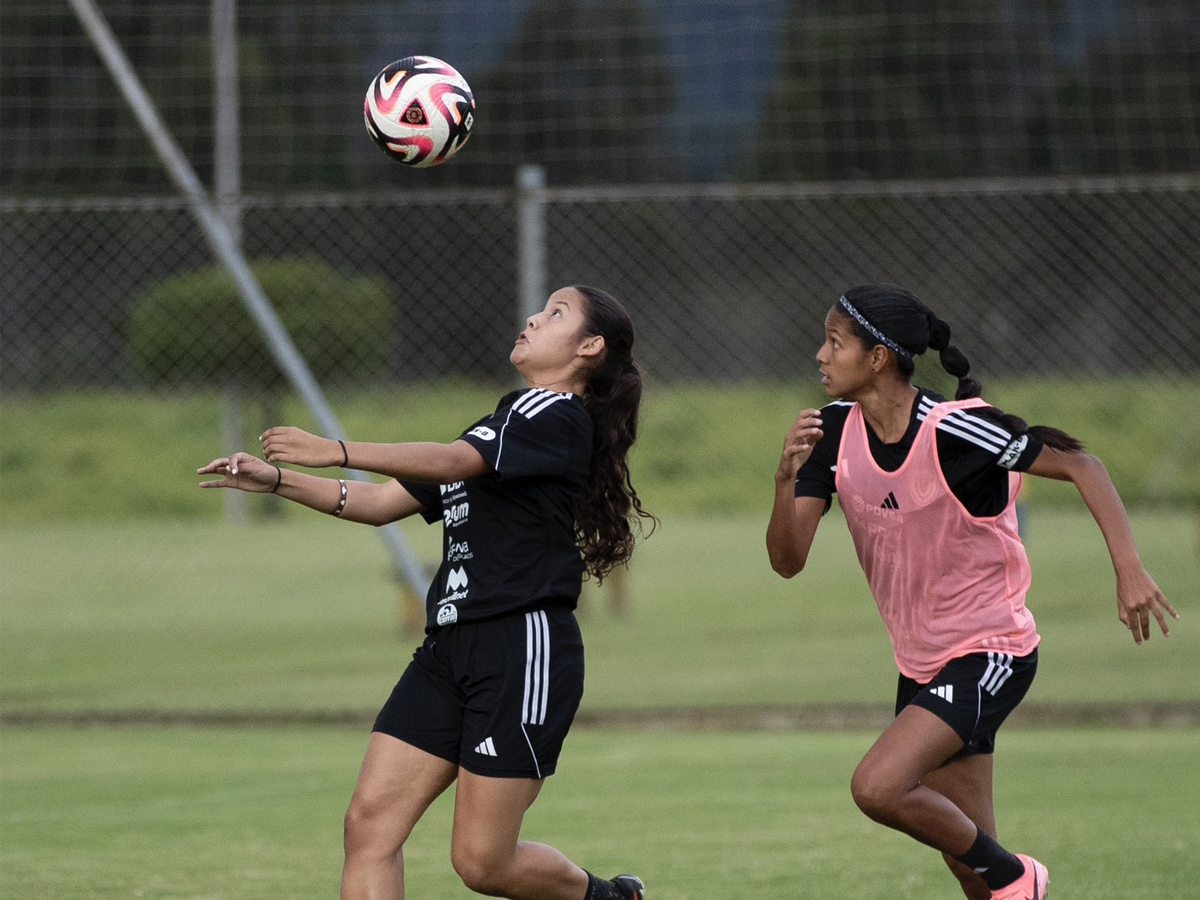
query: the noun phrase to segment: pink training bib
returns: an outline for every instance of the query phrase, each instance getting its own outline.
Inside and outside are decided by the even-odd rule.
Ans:
[[[897,666],[904,675],[924,684],[952,659],[972,652],[997,651],[1023,657],[1034,650],[1040,639],[1025,600],[1031,577],[1027,556],[1018,535],[1015,502],[1022,476],[1010,472],[1008,505],[997,517],[973,518],[953,494],[942,473],[937,454],[936,431],[938,423],[952,411],[988,405],[980,399],[938,403],[921,424],[907,459],[895,473],[881,470],[870,453],[865,422],[859,404],[852,405],[839,447],[835,480],[840,502],[861,564],[890,637]]]

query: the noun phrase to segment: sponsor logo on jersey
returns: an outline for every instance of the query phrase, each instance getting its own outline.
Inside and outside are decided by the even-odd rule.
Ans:
[[[468,577],[463,567],[458,567],[449,571],[447,578],[447,589],[453,591],[466,587],[468,583]]]
[[[864,513],[878,518],[898,521],[903,518],[899,510],[894,506],[885,507],[874,505],[868,502],[860,495],[851,495],[851,505],[856,513]],[[896,500],[889,494],[892,504]],[[887,503],[887,498],[883,501]]]
[[[492,441],[496,436],[496,432],[490,428],[483,426],[477,426],[467,433],[484,441]]]
[[[453,494],[465,486],[465,482],[460,481],[454,483],[441,485],[439,486],[440,494],[444,497],[448,494]]]
[[[919,506],[926,506],[935,499],[939,492],[939,485],[934,479],[921,476],[913,477],[910,489],[911,496]]]
[[[444,527],[453,527],[463,523],[469,518],[469,502],[463,502],[452,505],[443,509]]]
[[[438,625],[441,626],[454,623],[458,618],[458,613],[457,609],[453,603],[446,603],[438,609],[436,620]]]
[[[473,559],[473,554],[467,541],[463,541],[457,542],[451,541],[447,547],[446,558],[447,562],[455,562]]]
[[[884,509],[899,510],[899,505],[893,492],[889,492],[880,505]]]
[[[449,570],[447,574],[445,597],[440,602],[445,604],[451,601],[457,601],[465,599],[469,594],[468,577],[464,568],[460,566]]]

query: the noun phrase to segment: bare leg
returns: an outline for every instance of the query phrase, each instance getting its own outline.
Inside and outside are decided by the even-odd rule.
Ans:
[[[588,886],[587,873],[557,850],[544,844],[520,841],[519,836],[524,815],[539,793],[543,782],[535,779],[485,777],[461,770],[457,789],[452,844],[452,857],[454,868],[468,888],[479,893],[519,900],[584,900]]]
[[[993,798],[993,757],[989,754],[978,754],[952,760],[924,777],[923,784],[941,794],[960,808],[973,822],[994,839],[997,837]],[[951,856],[942,854],[951,871],[958,879],[964,893],[969,900],[989,900],[991,894],[987,885],[981,877]]]
[[[342,877],[341,900],[404,900],[404,873],[402,849],[414,826],[429,806],[454,780],[459,771],[456,765],[420,750],[393,737],[376,732],[371,735],[355,789],[345,819],[345,860]]]
[[[950,726],[925,709],[909,706],[902,710],[863,758],[853,775],[851,788],[855,802],[864,813],[877,822],[898,830],[952,857],[960,856],[970,849],[976,838],[976,823],[951,800],[923,782],[927,775],[940,767],[963,747],[963,742]]]

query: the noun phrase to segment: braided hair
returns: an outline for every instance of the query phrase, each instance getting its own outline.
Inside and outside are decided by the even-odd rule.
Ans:
[[[970,376],[971,365],[966,356],[951,341],[951,327],[905,288],[893,284],[877,283],[857,286],[847,290],[834,310],[848,320],[851,330],[868,350],[881,343],[898,345],[900,352],[889,346],[902,377],[908,382],[915,372],[914,357],[930,349],[938,351],[941,367],[959,381],[954,399],[959,400],[981,397],[983,389],[981,383]],[[1084,448],[1080,441],[1063,431],[1049,426],[1030,426],[1020,417],[989,406],[974,412],[997,422],[1014,435],[1032,434],[1046,445],[1064,452],[1081,452]],[[861,316],[862,322],[850,310]]]

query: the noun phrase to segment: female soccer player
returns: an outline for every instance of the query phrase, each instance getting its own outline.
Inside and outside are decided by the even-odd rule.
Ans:
[[[994,737],[999,726],[1024,697],[1036,671],[1039,636],[1024,600],[1031,572],[1018,534],[1014,504],[1022,472],[1073,482],[1103,533],[1116,573],[1119,617],[1139,644],[1150,636],[1150,615],[1169,633],[1164,611],[1178,617],[1140,562],[1123,506],[1103,465],[1064,431],[1027,424],[984,403],[965,356],[950,344],[950,327],[903,288],[875,283],[848,290],[825,318],[825,340],[816,356],[826,393],[839,399],[819,409],[802,410],[785,439],[766,539],[772,568],[788,579],[803,570],[817,527],[835,491],[890,638],[900,673],[895,718],[858,765],[850,785],[855,802],[866,815],[940,851],[970,900],[1043,900],[1048,880],[1046,867],[1028,856],[1011,854],[997,843],[992,789]],[[943,367],[959,379],[955,403],[911,384],[914,355],[938,349]]]
[[[600,578],[629,559],[644,511],[629,478],[627,455],[637,433],[642,378],[632,356],[633,326],[623,306],[605,292],[577,285],[557,290],[519,335],[509,357],[529,387],[505,395],[494,412],[472,425],[452,443],[359,443],[325,439],[291,427],[271,428],[261,437],[266,462],[243,452],[215,460],[197,472],[222,476],[201,486],[273,493],[341,519],[378,525],[416,514],[444,525],[444,556],[427,598],[427,635],[376,720],[346,818],[342,900],[403,898],[403,845],[429,804],[457,779],[451,855],[455,870],[470,889],[488,895],[535,900],[643,900],[644,884],[632,874],[600,880],[550,846],[518,840],[523,818],[555,765],[583,692],[584,651],[574,614],[584,570]],[[280,462],[312,467],[348,466],[392,477],[387,483],[347,483],[278,467]]]

